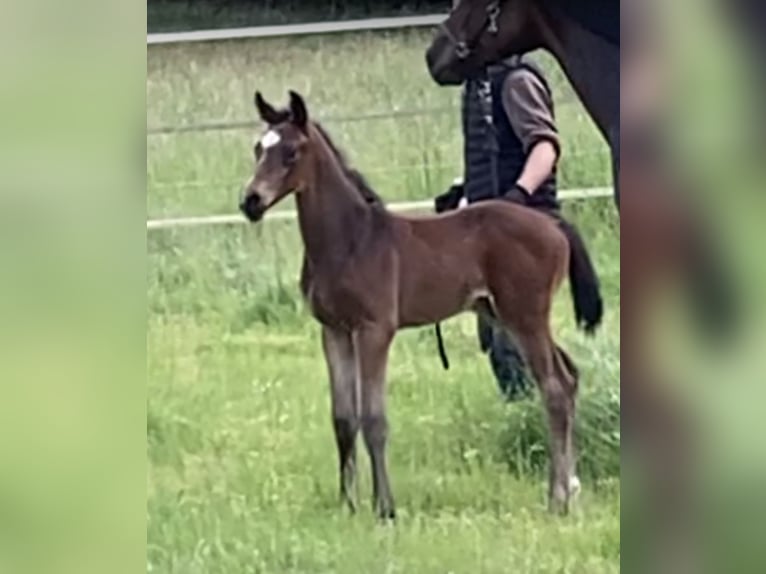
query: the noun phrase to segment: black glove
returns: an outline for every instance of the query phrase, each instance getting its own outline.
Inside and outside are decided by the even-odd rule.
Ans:
[[[511,189],[501,196],[501,198],[523,206],[530,206],[531,197],[529,192],[522,186],[516,183]]]
[[[524,187],[519,184],[515,184],[513,188],[504,194],[502,198],[527,207],[548,213],[552,215],[556,214],[560,208],[558,201],[549,194],[543,193],[529,193]]]
[[[455,183],[444,193],[435,197],[434,201],[435,207],[435,212],[440,213],[456,209],[464,195],[464,187],[462,183]]]

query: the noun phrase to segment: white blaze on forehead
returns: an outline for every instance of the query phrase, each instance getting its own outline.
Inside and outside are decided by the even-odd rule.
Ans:
[[[263,136],[260,141],[261,145],[263,149],[267,149],[274,146],[280,142],[281,138],[280,134],[274,130],[268,130]]]

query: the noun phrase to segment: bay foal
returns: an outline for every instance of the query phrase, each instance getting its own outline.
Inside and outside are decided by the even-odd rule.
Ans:
[[[259,221],[265,212],[290,193],[296,194],[299,227],[306,251],[300,287],[314,316],[322,325],[322,342],[331,382],[333,420],[339,456],[341,497],[354,509],[355,440],[360,427],[371,459],[374,509],[383,518],[393,518],[395,510],[386,465],[386,369],[391,341],[399,328],[434,324],[468,309],[491,314],[516,337],[540,389],[548,415],[550,438],[549,502],[552,509],[566,512],[572,490],[577,484],[572,436],[578,373],[567,354],[555,344],[550,329],[550,313],[553,295],[569,271],[578,325],[591,332],[601,320],[602,307],[597,280],[583,243],[570,226],[560,224],[548,216],[503,201],[487,201],[452,213],[417,218],[394,215],[366,195],[358,173],[348,167],[324,130],[310,119],[302,97],[291,91],[289,108],[277,110],[256,93],[255,102],[261,119],[269,126],[255,147],[255,172],[244,193],[240,208],[251,221]]]

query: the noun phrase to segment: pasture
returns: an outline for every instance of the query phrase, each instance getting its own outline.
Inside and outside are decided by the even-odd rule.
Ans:
[[[567,203],[566,213],[582,228],[602,281],[607,310],[603,329],[590,341],[575,331],[567,285],[556,301],[554,329],[582,371],[577,431],[584,490],[571,517],[550,517],[545,510],[545,432],[538,400],[507,405],[499,398],[486,358],[479,353],[473,316],[465,315],[445,323],[444,334],[453,369],[441,370],[432,329],[401,332],[393,348],[389,376],[391,439],[389,445],[390,472],[399,512],[395,526],[377,525],[367,503],[371,495],[366,454],[360,450],[360,513],[352,518],[338,506],[335,446],[329,416],[329,395],[317,328],[301,301],[296,283],[302,250],[294,221],[155,231],[148,233],[147,299],[148,413],[148,571],[186,573],[339,573],[619,572],[619,431],[619,226],[610,199]],[[338,143],[388,202],[433,197],[461,173],[458,91],[436,87],[428,77],[423,58],[429,32],[405,31],[150,48],[148,57],[147,122],[149,128],[217,120],[256,119],[251,100],[256,87],[277,103],[290,87],[302,93]],[[148,217],[233,213],[242,183],[252,172],[252,129],[150,136],[147,142]],[[565,152],[559,171],[561,189],[608,185],[610,168],[607,150],[558,70],[544,57],[542,63],[551,72]],[[421,115],[361,121],[359,115],[427,109],[438,111]]]

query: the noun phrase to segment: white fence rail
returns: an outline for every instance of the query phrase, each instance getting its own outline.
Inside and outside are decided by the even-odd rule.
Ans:
[[[147,221],[147,230],[153,230],[183,227],[194,227],[216,225],[226,225],[247,223],[246,219],[240,214],[206,216],[160,219],[151,220]],[[570,200],[611,197],[613,190],[609,187],[565,190],[559,193],[559,199],[564,200]],[[433,210],[433,200],[424,201],[392,203],[387,206],[390,210],[397,212],[428,211]],[[296,218],[296,212],[291,210],[266,213],[265,220],[290,220]]]
[[[442,14],[432,14],[419,16],[365,19],[270,26],[247,27],[242,28],[147,34],[147,46],[155,45],[260,38],[363,31],[435,26],[444,20],[446,16]]]

